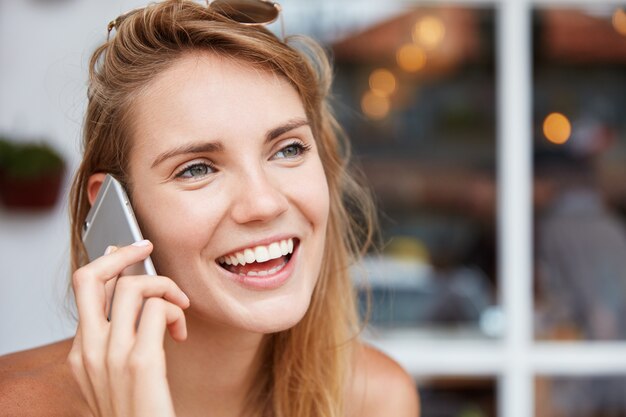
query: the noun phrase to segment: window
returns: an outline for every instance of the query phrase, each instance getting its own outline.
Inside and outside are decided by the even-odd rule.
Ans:
[[[338,116],[352,141],[355,164],[365,174],[379,204],[381,225],[381,248],[354,271],[360,282],[366,281],[373,293],[372,324],[383,329],[409,329],[423,332],[425,337],[439,331],[477,338],[498,337],[500,329],[494,326],[493,317],[497,310],[495,178],[496,150],[494,48],[494,10],[463,7],[407,7],[396,15],[351,36],[345,37],[332,45],[337,73],[334,93],[339,103]]]
[[[576,7],[557,1],[508,0],[481,2],[459,0],[446,7],[411,5],[357,30],[333,43],[337,61],[339,114],[353,141],[356,160],[375,189],[384,215],[382,257],[368,259],[366,266],[375,293],[370,341],[395,357],[415,376],[426,400],[423,415],[494,415],[518,417],[553,415],[597,415],[608,410],[619,416],[623,406],[607,397],[596,410],[571,414],[576,399],[566,399],[574,391],[599,381],[611,391],[620,391],[626,372],[626,344],[620,343],[623,320],[606,321],[606,315],[596,314],[600,324],[618,329],[612,336],[587,334],[581,324],[587,319],[577,311],[555,315],[552,306],[571,310],[578,297],[569,294],[567,302],[551,298],[548,290],[555,287],[546,274],[550,266],[541,241],[547,229],[541,205],[546,189],[545,172],[552,181],[554,150],[565,148],[547,141],[544,123],[571,124],[571,138],[589,130],[613,145],[596,166],[598,189],[604,193],[615,221],[624,221],[624,165],[625,75],[626,37],[621,33],[624,11],[615,5],[581,0]],[[389,46],[404,28],[403,17],[410,8],[420,17],[433,16],[445,22],[451,9],[475,16],[480,53],[473,56],[470,46],[461,70],[428,72],[416,50],[410,76],[399,61],[401,45]],[[480,314],[463,316],[462,299],[443,304],[451,310],[440,316],[426,314],[436,290],[427,286],[443,267],[481,270],[487,284],[471,286],[472,278],[458,278],[472,290],[470,298],[481,305]],[[626,295],[615,279],[595,298],[616,317],[623,318],[621,297]],[[460,256],[455,249],[489,230],[493,249],[479,251],[488,258]],[[465,199],[476,177],[483,181],[479,200],[493,211],[478,227],[472,205]],[[608,236],[618,228],[609,226],[609,235],[592,236],[612,249],[617,270],[626,276],[626,269],[619,264],[626,254]],[[608,109],[610,128],[584,123],[587,107]],[[449,402],[459,398],[473,399],[469,407],[438,409],[442,397]],[[589,252],[565,254],[569,265],[581,269]],[[564,167],[584,178],[580,164]],[[587,62],[581,61],[579,48],[586,48]],[[357,286],[363,274],[355,272]],[[585,298],[595,296],[583,288]],[[591,104],[591,94],[600,104]]]

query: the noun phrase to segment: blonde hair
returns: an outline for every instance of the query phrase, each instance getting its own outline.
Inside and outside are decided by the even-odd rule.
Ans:
[[[247,408],[251,415],[286,417],[342,416],[345,412],[344,398],[348,389],[354,348],[360,328],[354,292],[349,273],[349,266],[362,255],[371,242],[374,222],[374,211],[369,195],[347,171],[349,147],[328,105],[332,70],[322,47],[306,37],[293,36],[281,41],[265,28],[246,26],[232,21],[195,2],[187,0],[167,0],[147,7],[125,18],[111,39],[96,49],[90,61],[88,103],[83,132],[83,160],[75,176],[71,192],[71,238],[72,272],[88,262],[81,238],[81,228],[89,208],[87,185],[89,177],[96,172],[109,172],[125,184],[132,198],[132,186],[126,173],[132,134],[132,102],[156,75],[174,64],[178,58],[189,52],[205,51],[245,62],[256,68],[277,74],[287,79],[299,93],[314,135],[329,186],[330,208],[324,259],[309,309],[301,321],[292,328],[270,336],[265,351],[266,356],[253,391],[249,393]]]

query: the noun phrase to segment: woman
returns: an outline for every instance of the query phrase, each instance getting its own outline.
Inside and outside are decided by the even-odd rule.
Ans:
[[[335,121],[326,104],[330,85],[329,66],[318,46],[303,38],[280,40],[261,26],[244,24],[216,8],[188,1],[170,0],[135,11],[112,23],[113,36],[93,54],[90,69],[89,100],[84,130],[84,158],[75,178],[71,197],[73,282],[80,320],[74,339],[3,358],[0,408],[2,415],[153,416],[417,416],[417,394],[409,376],[392,360],[359,342],[355,302],[348,269],[370,240],[372,217],[368,198],[348,176]],[[126,247],[110,247],[103,256],[88,264],[80,237],[83,221],[107,172],[125,185],[146,240]],[[150,256],[160,276],[120,276],[125,268]],[[114,288],[110,322],[106,318]]]

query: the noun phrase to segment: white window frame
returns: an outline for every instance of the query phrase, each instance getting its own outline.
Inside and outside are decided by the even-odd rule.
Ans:
[[[598,4],[597,0],[570,1],[552,0],[495,0],[489,1],[457,0],[453,3],[470,6],[492,5],[496,11],[497,118],[498,202],[499,299],[506,323],[502,339],[492,341],[432,340],[408,336],[379,340],[374,343],[395,358],[415,377],[436,376],[493,376],[498,382],[497,409],[499,417],[533,417],[535,413],[534,394],[535,376],[626,375],[626,342],[537,342],[533,338],[532,245],[532,132],[531,11],[536,6],[590,6]]]

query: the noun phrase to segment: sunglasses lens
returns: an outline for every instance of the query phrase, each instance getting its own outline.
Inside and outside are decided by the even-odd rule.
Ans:
[[[234,21],[247,24],[265,24],[273,22],[279,16],[279,9],[275,4],[268,1],[258,0],[215,0],[209,4],[212,9]]]

